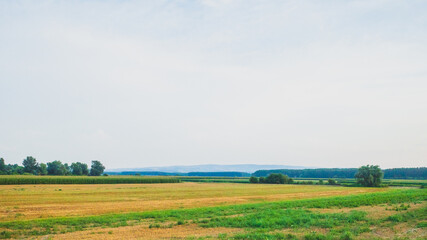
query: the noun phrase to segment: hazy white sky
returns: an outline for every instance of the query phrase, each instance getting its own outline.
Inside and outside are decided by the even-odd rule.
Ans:
[[[256,163],[325,167],[357,167],[364,164],[378,164],[382,167],[427,166],[427,1],[389,1],[377,0],[355,1],[213,1],[12,1],[0,1],[0,157],[4,157],[7,163],[21,163],[24,157],[32,155],[40,162],[59,160],[64,162],[100,160],[109,168],[218,163],[223,164]]]

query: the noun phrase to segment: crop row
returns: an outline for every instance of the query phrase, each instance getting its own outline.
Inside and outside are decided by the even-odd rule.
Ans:
[[[178,178],[166,177],[120,177],[102,176],[98,177],[80,176],[17,176],[0,176],[0,185],[28,184],[121,184],[130,183],[128,184],[137,183],[177,183],[181,181]]]

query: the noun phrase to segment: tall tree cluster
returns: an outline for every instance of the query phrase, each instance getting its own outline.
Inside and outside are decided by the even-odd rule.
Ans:
[[[96,160],[92,161],[91,169],[89,169],[87,164],[79,162],[75,162],[70,165],[66,163],[64,164],[58,160],[46,163],[38,163],[36,159],[31,156],[29,156],[23,160],[22,167],[17,164],[6,164],[3,158],[0,158],[0,175],[26,174],[39,175],[70,175],[83,176],[87,175],[94,176],[99,176],[104,173],[105,168],[101,162]]]
[[[356,182],[366,187],[378,187],[381,185],[382,179],[384,174],[378,165],[367,165],[359,168],[357,173],[355,174]]]

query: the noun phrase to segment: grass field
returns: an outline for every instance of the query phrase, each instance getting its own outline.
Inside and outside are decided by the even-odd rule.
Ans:
[[[0,238],[107,239],[127,239],[131,238],[146,239],[206,239],[348,239],[355,238],[368,239],[379,237],[425,238],[427,222],[427,191],[423,189],[364,188],[331,186],[303,185],[281,185],[218,183],[194,183],[186,182],[170,184],[129,184],[33,185],[0,185]]]

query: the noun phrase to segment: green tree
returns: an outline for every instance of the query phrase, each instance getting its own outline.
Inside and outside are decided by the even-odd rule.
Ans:
[[[357,173],[355,175],[357,182],[358,183],[366,187],[379,187],[382,181],[383,176],[383,172],[382,171],[378,165],[367,165],[359,168]]]
[[[83,175],[82,168],[81,169],[81,164],[78,162],[74,163],[71,164],[72,174],[75,175]]]
[[[71,165],[70,167],[67,162],[66,164],[65,162],[64,167],[64,174],[62,175],[71,175],[72,173]]]
[[[290,183],[290,180],[288,176],[287,175],[283,175],[284,179],[284,183],[286,184]]]
[[[76,162],[71,164],[71,171],[73,175],[87,175],[89,174],[88,165],[80,162]]]
[[[6,174],[6,166],[5,162],[3,158],[0,158],[0,174]]]
[[[275,184],[284,184],[286,181],[287,175],[285,179],[285,175],[278,173],[273,173],[269,175],[268,175],[266,179],[265,180],[266,183]]]
[[[47,170],[49,175],[65,175],[66,171],[65,167],[60,160],[56,160],[55,161],[47,163]]]
[[[24,168],[24,172],[33,174],[37,174],[38,165],[36,159],[31,156],[29,156],[25,159],[24,159],[22,164]]]
[[[257,177],[251,176],[249,180],[250,183],[259,183],[259,179]]]
[[[43,163],[40,163],[38,167],[38,174],[41,175],[47,175],[48,173],[47,169],[47,165]]]
[[[24,172],[24,167],[20,166],[17,164],[8,164],[6,167],[6,174],[10,175],[23,174]]]
[[[95,160],[93,161],[92,162],[92,163],[90,171],[90,175],[93,176],[99,176],[103,173],[105,168],[100,161]]]
[[[328,179],[328,184],[331,185],[336,185],[336,181],[333,179]]]
[[[85,176],[89,175],[89,169],[87,164],[83,163],[81,163],[82,175],[87,175]]]
[[[259,183],[266,183],[266,181],[265,177],[259,177]]]

